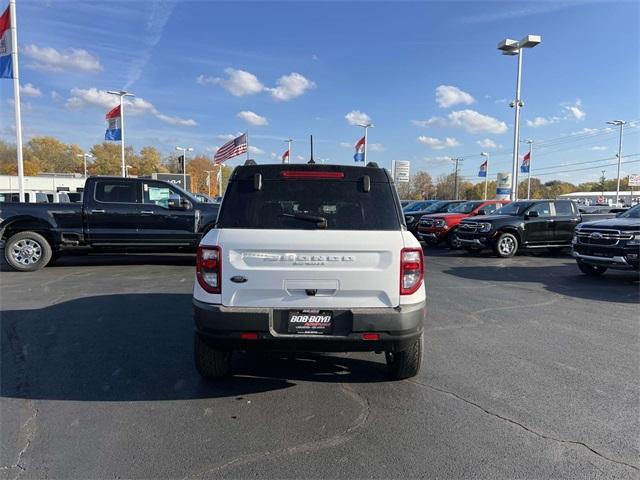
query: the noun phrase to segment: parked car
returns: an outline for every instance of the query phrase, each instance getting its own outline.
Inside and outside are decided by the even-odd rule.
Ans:
[[[620,214],[615,218],[582,223],[577,226],[572,244],[572,252],[576,260],[578,268],[584,273],[590,275],[602,275],[608,268],[623,270],[640,270],[639,256],[640,252],[640,204]]]
[[[230,374],[232,352],[237,350],[350,351],[385,352],[390,374],[395,380],[414,376],[420,369],[425,301],[423,252],[417,239],[403,228],[402,213],[393,182],[386,170],[370,164],[365,167],[316,164],[253,165],[238,166],[232,174],[222,204],[217,227],[204,236],[198,250],[193,299],[195,322],[195,361],[198,372],[209,379]]]
[[[43,192],[47,195],[48,203],[68,203],[71,201],[69,196],[67,192],[62,191],[60,192]]]
[[[418,238],[430,245],[435,246],[442,242],[446,242],[450,248],[460,248],[461,246],[457,234],[458,226],[463,219],[470,217],[482,215],[489,215],[509,202],[498,200],[486,200],[484,201],[469,201],[461,203],[448,213],[423,215],[420,220],[418,226]]]
[[[194,196],[199,202],[206,203],[214,203],[219,204],[220,202],[216,200],[212,197],[206,194],[199,193],[195,193]]]
[[[403,206],[403,211],[406,213],[421,211],[433,204],[439,202],[436,200],[421,200],[417,201],[413,201],[408,204]]]
[[[81,203],[82,201],[83,196],[83,192],[67,192],[67,196],[69,197],[70,202],[75,203]]]
[[[51,259],[71,251],[105,251],[120,252],[134,250],[149,252],[164,251],[195,251],[201,236],[214,226],[218,211],[218,205],[199,202],[190,194],[167,182],[156,180],[114,177],[89,177],[86,182],[83,203],[33,204],[0,203],[0,239],[5,241],[5,259],[15,269],[21,271],[33,271],[45,267]]]
[[[417,230],[419,221],[422,216],[426,214],[445,213],[453,210],[458,204],[463,203],[463,200],[450,200],[446,201],[427,201],[431,202],[419,210],[413,210],[409,212],[405,210],[405,222],[408,230],[412,233],[417,236]]]
[[[400,202],[401,206],[403,209],[409,205],[414,203],[417,201],[413,200],[401,200]]]
[[[48,203],[48,198],[46,194],[42,192],[33,190],[24,190],[25,199],[25,203]],[[19,203],[19,192],[14,190],[0,190],[0,202],[15,203]]]
[[[575,204],[569,200],[536,200],[534,201],[521,201],[510,203],[498,210],[492,215],[481,218],[466,219],[461,222],[458,231],[458,237],[463,247],[469,251],[476,252],[490,247],[499,257],[512,257],[521,248],[540,248],[561,249],[570,247],[575,226],[581,221],[581,217]]]

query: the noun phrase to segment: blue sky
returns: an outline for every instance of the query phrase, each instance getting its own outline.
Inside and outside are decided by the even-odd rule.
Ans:
[[[597,179],[605,168],[610,179],[615,176],[616,131],[606,130],[606,121],[619,118],[635,122],[626,129],[623,155],[635,154],[623,168],[625,173],[640,173],[639,25],[640,9],[638,1],[520,2],[331,2],[109,1],[17,0],[23,112],[24,136],[51,135],[86,148],[104,139],[104,115],[113,99],[104,91],[124,87],[137,95],[132,105],[127,106],[126,131],[128,142],[135,146],[154,145],[167,154],[177,145],[193,146],[197,153],[211,155],[227,136],[248,130],[254,159],[267,163],[286,150],[285,138],[293,138],[293,161],[308,160],[308,134],[314,133],[316,158],[336,163],[352,163],[354,145],[363,130],[350,124],[368,118],[376,125],[369,133],[369,158],[389,168],[392,160],[411,160],[412,171],[425,170],[435,176],[452,171],[451,157],[463,157],[462,175],[475,182],[482,151],[491,153],[491,173],[509,170],[513,138],[513,111],[508,105],[515,91],[516,57],[501,56],[495,46],[505,37],[519,39],[527,34],[541,34],[542,44],[524,54],[522,138],[534,139],[533,167],[544,181],[556,178],[575,182]],[[0,80],[0,136],[13,141],[12,82]]]

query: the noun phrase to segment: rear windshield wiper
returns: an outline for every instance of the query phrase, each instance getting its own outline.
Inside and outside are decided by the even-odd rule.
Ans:
[[[294,214],[290,214],[284,213],[279,216],[297,219],[307,221],[315,222],[318,229],[319,228],[326,229],[327,227],[327,220],[325,217],[307,214],[300,213]]]

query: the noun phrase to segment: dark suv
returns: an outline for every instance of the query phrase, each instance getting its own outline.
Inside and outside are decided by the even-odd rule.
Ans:
[[[582,223],[576,228],[573,240],[573,255],[576,259],[578,267],[583,273],[590,275],[602,275],[608,268],[624,270],[640,270],[639,256],[640,252],[640,204],[615,218],[590,222]]]
[[[570,247],[573,236],[574,229],[580,221],[580,216],[574,203],[569,200],[537,200],[533,201],[519,201],[511,203],[496,211],[494,215],[471,219],[466,219],[461,222],[458,231],[458,238],[462,246],[469,251],[477,252],[486,248],[490,248],[500,257],[513,257],[520,247],[529,248],[540,248],[561,249]]]

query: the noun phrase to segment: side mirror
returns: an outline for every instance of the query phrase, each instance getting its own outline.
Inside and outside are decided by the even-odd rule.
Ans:
[[[481,216],[486,215],[486,211],[485,209],[481,209],[476,212],[477,217],[478,216]]]
[[[184,210],[191,210],[193,209],[193,205],[192,204],[189,200],[185,199],[181,199],[180,204],[181,209]]]
[[[527,218],[535,218],[539,217],[539,212],[537,211],[528,211],[526,215]]]

